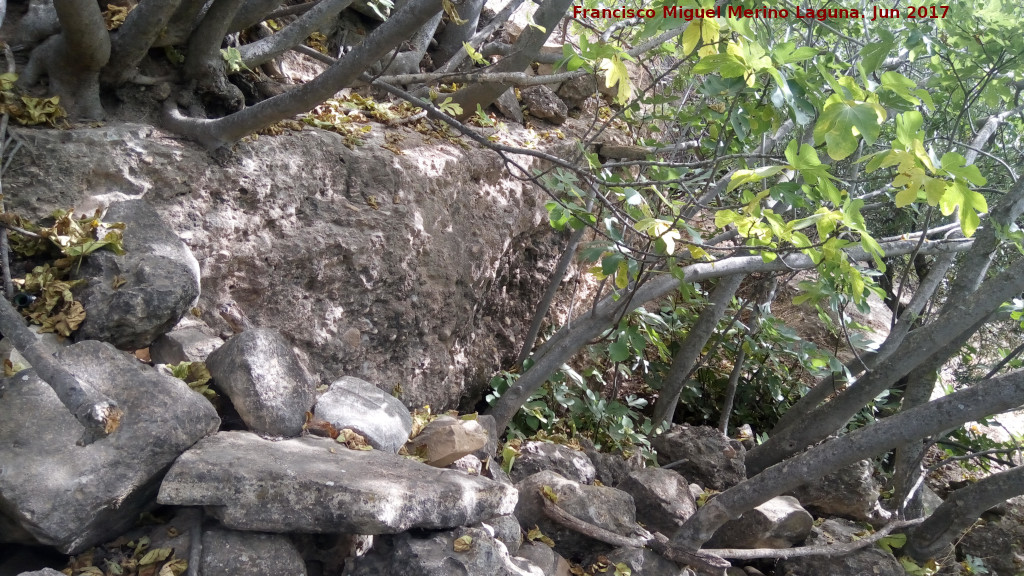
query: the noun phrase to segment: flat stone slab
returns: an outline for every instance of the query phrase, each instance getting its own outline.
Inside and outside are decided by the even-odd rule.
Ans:
[[[277,532],[380,534],[397,533],[414,528],[445,529],[471,524],[513,512],[519,495],[514,488],[482,477],[436,468],[386,452],[350,450],[329,438],[307,437],[273,442],[249,432],[223,432],[203,440],[180,457],[165,477],[157,499],[160,504],[204,506],[227,527],[243,530]]]

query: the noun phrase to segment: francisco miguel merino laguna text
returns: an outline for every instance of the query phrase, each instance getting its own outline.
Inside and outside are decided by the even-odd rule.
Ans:
[[[691,21],[696,18],[787,18],[791,16],[822,21],[830,19],[870,18],[870,20],[894,18],[945,18],[948,12],[949,6],[942,6],[910,6],[904,9],[873,6],[871,12],[844,8],[826,8],[814,9],[797,7],[792,11],[785,8],[774,8],[764,7],[753,9],[735,6],[709,8],[683,8],[676,6],[662,6],[660,17]],[[656,8],[634,8],[628,7],[606,8],[589,8],[573,5],[573,18],[629,19],[636,18],[657,18],[659,14]]]

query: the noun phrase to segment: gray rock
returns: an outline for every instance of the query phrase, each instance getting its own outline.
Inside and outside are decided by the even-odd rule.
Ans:
[[[550,520],[544,512],[541,491],[546,486],[551,488],[558,498],[557,505],[569,514],[581,520],[627,537],[643,533],[643,529],[636,523],[633,499],[629,494],[613,488],[585,485],[567,479],[552,471],[543,471],[526,478],[516,485],[519,492],[519,501],[514,512],[524,530],[538,526],[544,534],[554,540],[556,552],[571,560],[593,558],[595,554],[610,551],[612,547],[564,527]]]
[[[201,442],[179,458],[164,479],[158,498],[160,504],[204,506],[228,528],[279,533],[289,532],[375,534],[395,533],[414,528],[445,529],[477,522],[514,511],[517,494],[513,487],[450,470],[439,469],[384,452],[349,450],[331,439],[310,437],[273,442],[247,432],[222,432]]]
[[[62,572],[49,568],[45,568],[40,570],[29,572],[22,572],[17,576],[65,576]]]
[[[584,484],[593,484],[596,474],[594,465],[586,454],[564,445],[537,441],[530,441],[523,444],[509,474],[513,482],[517,483],[529,476],[541,471],[548,470],[555,472],[567,479]]]
[[[645,465],[643,458],[638,451],[628,458],[623,455],[601,452],[597,451],[593,444],[584,439],[582,443],[584,451],[596,470],[596,479],[606,486],[617,487],[631,472],[643,469]]]
[[[676,472],[661,468],[646,468],[632,473],[617,487],[633,496],[636,507],[637,516],[643,520],[648,529],[661,532],[666,535],[671,535],[682,523],[696,512],[697,507],[686,480]]]
[[[500,434],[496,427],[496,422],[493,416],[481,414],[477,416],[477,421],[483,428],[486,432],[488,437],[487,442],[484,447],[472,453],[482,461],[496,456]]]
[[[722,491],[746,479],[744,460],[745,450],[739,442],[731,440],[714,428],[705,426],[693,427],[686,425],[677,425],[654,439],[651,444],[658,453],[658,461],[661,466],[672,464],[672,468],[689,480],[703,487]]]
[[[598,81],[595,75],[587,74],[562,83],[557,90],[557,96],[560,97],[569,109],[578,108],[589,98],[598,93]]]
[[[227,396],[249,429],[254,432],[270,436],[294,437],[301,433],[306,413],[314,402],[315,386],[297,359],[291,347],[278,332],[266,329],[254,329],[236,335],[208,357],[206,363],[216,388]]]
[[[510,554],[515,554],[519,550],[523,543],[522,529],[517,519],[513,514],[493,517],[483,522],[493,530],[494,537],[505,545]]]
[[[386,393],[370,383],[355,377],[345,376],[334,382],[330,387],[317,401],[314,413],[317,419],[328,421],[338,430],[349,428],[364,436],[370,444],[376,449],[397,454],[400,449],[407,441],[412,431],[413,423],[409,410],[395,397]]]
[[[542,85],[525,87],[520,92],[524,103],[531,116],[543,119],[555,124],[560,125],[564,123],[568,116],[568,109],[565,103],[549,87]]]
[[[510,88],[495,100],[494,104],[505,117],[513,122],[522,125],[524,122],[524,117],[514,89]]]
[[[405,445],[409,452],[425,459],[427,464],[438,467],[445,467],[485,446],[488,438],[487,434],[483,427],[475,420],[463,420],[442,414],[428,424]]]
[[[546,576],[540,568],[520,559],[512,559],[504,545],[480,528],[460,528],[452,531],[414,535],[408,532],[392,537],[388,545],[376,546],[367,556],[355,560],[354,576]],[[456,539],[469,537],[468,550],[455,551]]]
[[[278,576],[282,575],[297,576],[306,576],[305,564],[297,549],[286,536],[279,534],[266,534],[219,529],[210,529],[203,532],[202,540],[201,575],[206,576]]]
[[[824,574],[831,576],[905,576],[906,573],[899,562],[891,554],[876,546],[869,546],[843,556],[810,556],[780,560],[776,572],[788,576],[820,576]],[[863,532],[863,528],[850,521],[835,519],[829,519],[814,528],[806,544],[818,546],[836,543],[848,543],[853,541],[855,533]]]
[[[527,560],[540,568],[545,576],[569,576],[571,575],[569,562],[550,547],[540,542],[526,542],[517,553],[517,556]]]
[[[220,422],[212,405],[179,380],[161,373],[104,343],[85,340],[59,351],[56,358],[72,373],[118,403],[125,413],[118,431],[84,448],[74,445],[83,430],[49,386],[38,379],[33,371],[24,371],[7,380],[0,411],[0,500],[9,519],[1,524],[18,527],[18,531],[2,530],[0,540],[22,533],[71,555],[99,542],[113,538],[136,521],[140,513],[150,507],[164,470],[185,450],[218,427]]]
[[[99,250],[89,255],[72,276],[89,280],[85,286],[76,292],[86,312],[86,319],[74,336],[76,340],[99,340],[109,342],[124,350],[144,348],[173,327],[197,301],[200,294],[200,272],[198,262],[189,249],[175,234],[152,207],[140,199],[111,204],[104,217],[104,222],[125,222],[123,242],[126,253],[119,256],[107,250]],[[115,281],[124,283],[115,288]]]
[[[680,576],[681,570],[678,565],[647,548],[617,548],[606,556],[613,567],[620,563],[626,564],[630,569],[631,576]]]
[[[810,535],[814,520],[810,514],[802,508],[795,498],[788,496],[778,496],[746,512],[738,519],[728,522],[719,528],[708,543],[708,548],[789,548],[803,541]]]
[[[469,454],[457,460],[447,467],[471,475],[480,475],[483,470],[483,463],[474,454]]]
[[[166,364],[176,364],[186,361],[192,362],[197,361],[204,362],[211,353],[223,345],[224,341],[217,337],[209,335],[198,328],[184,328],[159,336],[150,346],[150,357],[155,363]]]
[[[878,500],[880,493],[879,486],[872,476],[873,468],[870,461],[862,460],[848,467],[834,471],[789,493],[796,498],[809,510],[820,516],[838,516],[858,521],[872,521],[880,514]]]

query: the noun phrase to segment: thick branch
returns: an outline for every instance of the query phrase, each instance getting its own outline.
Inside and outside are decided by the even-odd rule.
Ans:
[[[844,544],[839,544],[776,549],[772,548],[750,549],[703,549],[704,553],[730,559],[741,560],[749,560],[770,558],[783,559],[814,556],[835,557],[843,556],[872,545],[894,531],[917,525],[921,523],[923,519],[902,521],[893,521],[865,538]]]
[[[293,22],[277,33],[256,42],[242,46],[239,50],[246,66],[254,68],[279,56],[293,47],[299,44],[313,32],[350,5],[353,0],[324,0]]]
[[[136,72],[137,67],[171,19],[182,0],[165,0],[161,2],[142,2],[128,14],[123,24],[112,37],[110,58],[103,71],[103,80],[105,84],[119,85],[129,80]]]

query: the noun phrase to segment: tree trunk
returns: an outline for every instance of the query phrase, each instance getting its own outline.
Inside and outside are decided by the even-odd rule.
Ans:
[[[713,334],[728,308],[729,304],[746,275],[736,274],[718,279],[718,283],[709,295],[708,302],[675,355],[668,374],[654,406],[652,419],[655,426],[671,424],[681,392],[706,343]]]
[[[240,110],[245,106],[244,96],[240,90],[228,81],[224,59],[221,54],[221,45],[232,18],[244,0],[214,0],[202,21],[189,38],[188,49],[184,66],[186,77],[195,82],[197,92],[209,106],[211,104],[216,108],[222,107],[228,113]]]
[[[73,0],[54,0],[54,5],[61,27],[61,33],[51,37],[34,49],[21,77],[21,85],[30,86],[36,83],[42,75],[48,75],[51,91],[59,96],[70,117],[77,119],[102,119],[104,114],[99,95],[99,73],[110,57],[110,38],[98,4]]]
[[[103,71],[102,79],[105,84],[116,86],[121,85],[135,75],[137,67],[161,33],[164,30],[180,4],[182,0],[165,0],[161,2],[150,1],[141,3],[129,13],[123,24],[112,36],[111,56]]]
[[[435,63],[439,66],[449,61],[454,54],[463,48],[463,44],[469,41],[476,32],[479,20],[480,13],[485,3],[485,0],[466,0],[459,8],[459,16],[467,22],[460,24],[456,24],[452,21],[448,22],[441,34],[438,35],[438,47],[432,54]]]

